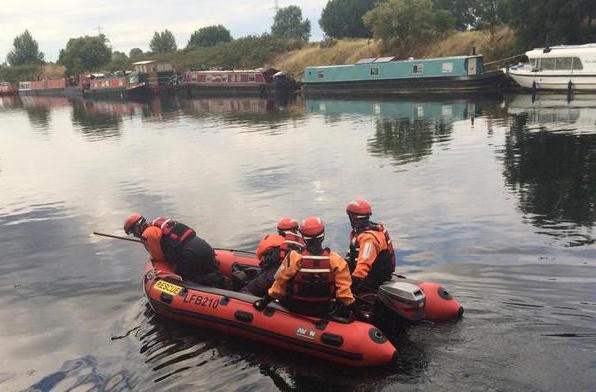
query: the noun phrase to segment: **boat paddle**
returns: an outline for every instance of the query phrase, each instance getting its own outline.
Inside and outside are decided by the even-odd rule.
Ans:
[[[138,239],[115,235],[104,233],[93,231],[93,234],[96,235],[110,238],[124,240],[133,242],[142,243],[142,240]],[[231,249],[217,248],[213,248],[216,250],[228,251],[233,252],[237,252],[249,254],[254,255],[254,252],[249,251],[245,250]]]

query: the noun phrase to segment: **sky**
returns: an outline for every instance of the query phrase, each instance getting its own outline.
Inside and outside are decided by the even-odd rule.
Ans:
[[[14,37],[28,29],[37,42],[47,61],[57,61],[60,49],[65,47],[68,39],[86,35],[97,35],[99,31],[107,36],[113,49],[127,53],[131,48],[138,47],[145,51],[149,49],[149,43],[155,31],[162,31],[166,28],[173,32],[179,48],[185,47],[192,32],[201,27],[216,24],[222,24],[230,30],[233,37],[237,38],[250,34],[260,34],[269,31],[273,20],[275,0],[119,0],[50,0],[0,0],[0,25],[2,29],[0,36],[0,63],[4,62],[8,53],[12,48]],[[320,40],[323,34],[318,24],[321,12],[328,0],[278,0],[279,7],[294,5],[301,7],[304,18],[311,20],[311,40]]]

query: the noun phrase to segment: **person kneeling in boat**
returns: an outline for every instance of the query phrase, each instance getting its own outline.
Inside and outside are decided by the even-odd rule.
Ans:
[[[140,239],[149,253],[153,262],[165,261],[171,264],[175,265],[177,274],[183,279],[210,286],[227,287],[226,281],[220,273],[213,248],[205,241],[196,235],[195,231],[186,225],[168,218],[160,217],[150,222],[139,214],[133,214],[125,221],[124,230],[126,234],[131,234]]]
[[[272,285],[274,281],[274,277],[281,263],[289,251],[288,247],[284,244],[286,240],[283,236],[275,234],[264,236],[256,250],[256,255],[259,260],[260,271],[256,277],[248,282],[240,291],[246,292],[259,297],[266,295],[268,290]]]
[[[255,301],[254,306],[257,310],[263,310],[274,298],[279,300],[291,311],[307,315],[321,317],[333,311],[333,300],[336,299],[336,315],[347,316],[354,308],[354,298],[350,289],[351,281],[349,268],[345,260],[336,253],[322,247],[322,242],[324,238],[324,225],[319,217],[307,217],[300,226],[300,231],[305,241],[305,249],[300,253],[292,250],[285,258],[276,273],[274,283],[263,298]]]
[[[369,290],[376,291],[381,284],[390,280],[395,269],[395,256],[393,246],[388,233],[382,224],[370,221],[372,210],[370,203],[365,200],[357,200],[349,203],[346,210],[352,227],[349,252],[347,257],[352,275],[352,291],[356,294],[362,290]]]

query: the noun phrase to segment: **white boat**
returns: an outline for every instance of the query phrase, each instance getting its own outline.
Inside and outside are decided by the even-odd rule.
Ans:
[[[526,52],[529,62],[509,67],[503,71],[523,88],[535,88],[539,90],[567,90],[570,86],[575,91],[596,91],[596,43],[568,46],[557,46],[536,49]]]

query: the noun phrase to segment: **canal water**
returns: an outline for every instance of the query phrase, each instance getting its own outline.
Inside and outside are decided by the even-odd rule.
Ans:
[[[6,391],[203,391],[301,390],[594,391],[596,387],[596,96],[578,96],[568,104],[565,96],[510,95],[493,97],[372,100],[223,98],[185,99],[158,99],[148,102],[91,101],[44,97],[0,97],[0,391]],[[192,328],[157,317],[146,305],[140,283],[146,252],[138,244],[92,236],[93,230],[122,235],[122,223],[129,213],[140,212],[149,217],[170,215],[196,228],[200,235],[217,247],[253,250],[261,236],[273,231],[278,217],[320,215],[327,225],[326,244],[342,254],[347,248],[349,225],[344,206],[356,197],[371,200],[375,220],[385,223],[396,243],[398,272],[417,279],[440,282],[459,299],[467,311],[458,323],[416,325],[392,337],[400,355],[396,364],[380,369],[350,369],[208,330]]]

